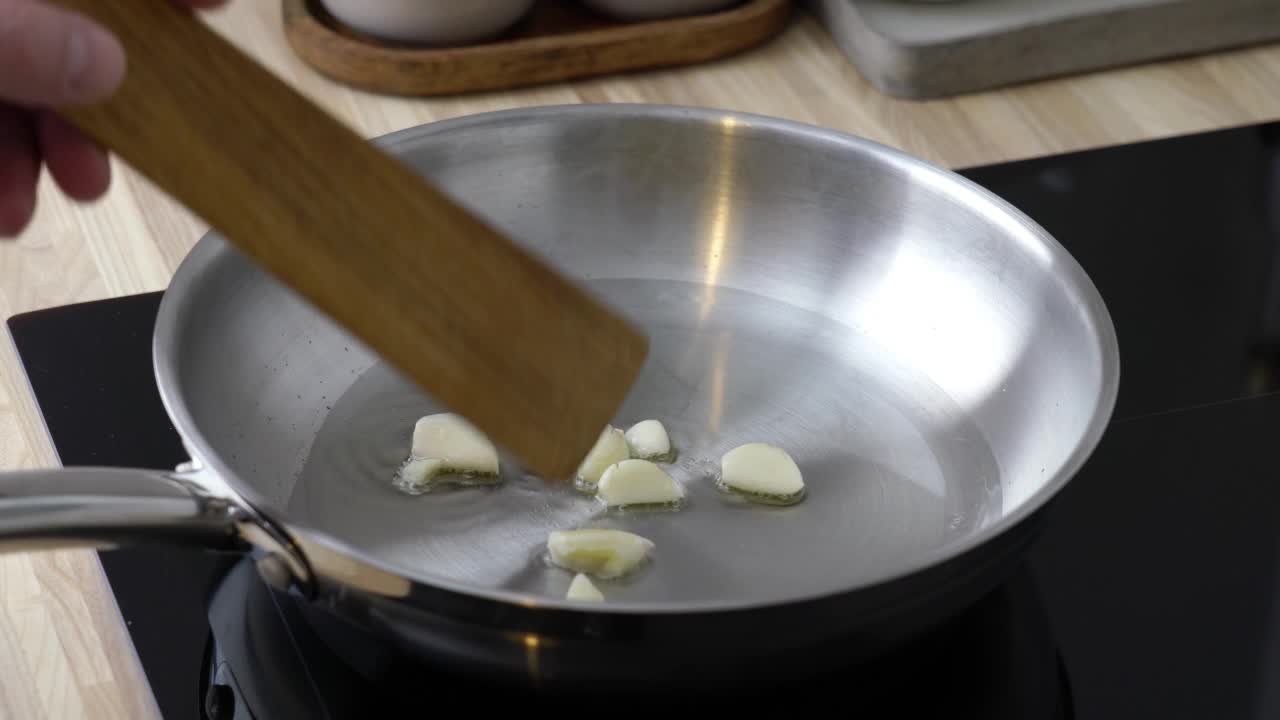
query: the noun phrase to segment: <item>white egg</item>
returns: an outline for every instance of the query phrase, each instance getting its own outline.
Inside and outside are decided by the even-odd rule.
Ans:
[[[339,23],[362,33],[400,43],[442,46],[477,44],[497,36],[525,15],[534,4],[534,0],[320,0],[321,4]]]
[[[805,487],[800,470],[789,454],[780,448],[763,443],[750,443],[733,449],[721,457],[721,484],[731,490],[736,491],[751,499],[774,503],[789,504],[802,498]]]
[[[648,460],[666,460],[670,459],[672,452],[669,436],[666,429],[659,420],[649,419],[637,423],[626,431],[625,436],[631,457]]]
[[[608,426],[601,434],[596,443],[581,464],[577,472],[577,478],[582,489],[594,489],[606,469],[613,464],[629,458],[629,453],[624,434],[621,430]]]
[[[603,593],[593,584],[587,575],[578,573],[571,582],[566,595],[566,599],[579,601],[594,602],[601,602],[605,600]]]
[[[683,488],[659,466],[647,460],[629,459],[610,466],[604,473],[599,482],[597,495],[610,507],[618,507],[644,505],[667,505],[680,502],[684,497]]]
[[[645,538],[628,532],[608,529],[582,529],[566,531],[554,531],[550,533],[547,545],[551,559],[556,565],[575,572],[582,573],[605,579],[620,577],[631,571],[646,559],[654,544]]]

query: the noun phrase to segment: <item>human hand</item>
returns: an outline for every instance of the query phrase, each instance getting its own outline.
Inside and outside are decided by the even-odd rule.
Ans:
[[[99,101],[113,93],[124,77],[126,61],[122,46],[110,32],[83,16],[42,0],[0,0],[0,237],[14,237],[28,225],[35,208],[37,179],[45,165],[63,192],[75,200],[90,201],[104,194],[110,182],[110,169],[105,151],[52,111]],[[206,8],[223,4],[224,0],[173,0],[190,8]]]

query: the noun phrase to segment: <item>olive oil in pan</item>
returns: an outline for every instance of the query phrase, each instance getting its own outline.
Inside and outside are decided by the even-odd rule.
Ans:
[[[606,511],[597,499],[574,490],[571,480],[549,483],[524,476],[513,458],[503,457],[501,486],[452,489],[412,498],[392,488],[391,479],[407,455],[413,423],[425,414],[445,411],[383,365],[372,367],[342,396],[324,422],[291,499],[290,513],[413,576],[444,579],[478,588],[506,588],[546,598],[563,598],[572,575],[543,561],[550,531],[594,527],[627,530],[655,542],[652,558],[638,578],[601,587],[611,603],[695,603],[747,598],[764,602],[827,589],[836,582],[853,583],[891,564],[904,553],[926,552],[972,532],[1001,507],[999,470],[981,433],[934,383],[901,367],[857,331],[818,314],[751,293],[718,288],[704,314],[707,290],[699,284],[643,280],[606,280],[588,286],[622,309],[651,336],[651,359],[614,422],[624,428],[644,419],[661,419],[680,457],[663,467],[685,491],[681,512]],[[806,501],[788,508],[751,506],[717,488],[718,459],[732,448],[755,441],[786,448],[802,471],[807,489]]]

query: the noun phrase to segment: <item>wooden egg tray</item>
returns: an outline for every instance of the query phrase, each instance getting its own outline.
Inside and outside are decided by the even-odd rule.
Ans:
[[[725,11],[656,21],[622,22],[603,17],[569,0],[538,0],[530,14],[501,37],[481,44],[430,48],[400,45],[363,35],[341,25],[315,0],[283,0],[285,32],[292,49],[306,62],[329,77],[355,87],[379,93],[415,96],[431,96],[507,89],[608,74],[697,63],[725,56],[762,44],[785,27],[791,12],[791,0],[748,0]]]

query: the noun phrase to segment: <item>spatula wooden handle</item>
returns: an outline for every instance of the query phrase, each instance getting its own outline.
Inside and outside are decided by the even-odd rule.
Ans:
[[[445,404],[463,414],[542,474],[568,477],[623,400],[645,357],[647,342],[619,316],[491,228],[404,165],[375,148],[219,37],[198,19],[162,0],[57,0],[101,22],[119,36],[128,54],[128,76],[118,94],[102,104],[65,111],[70,120],[201,216],[234,245],[356,335]]]

